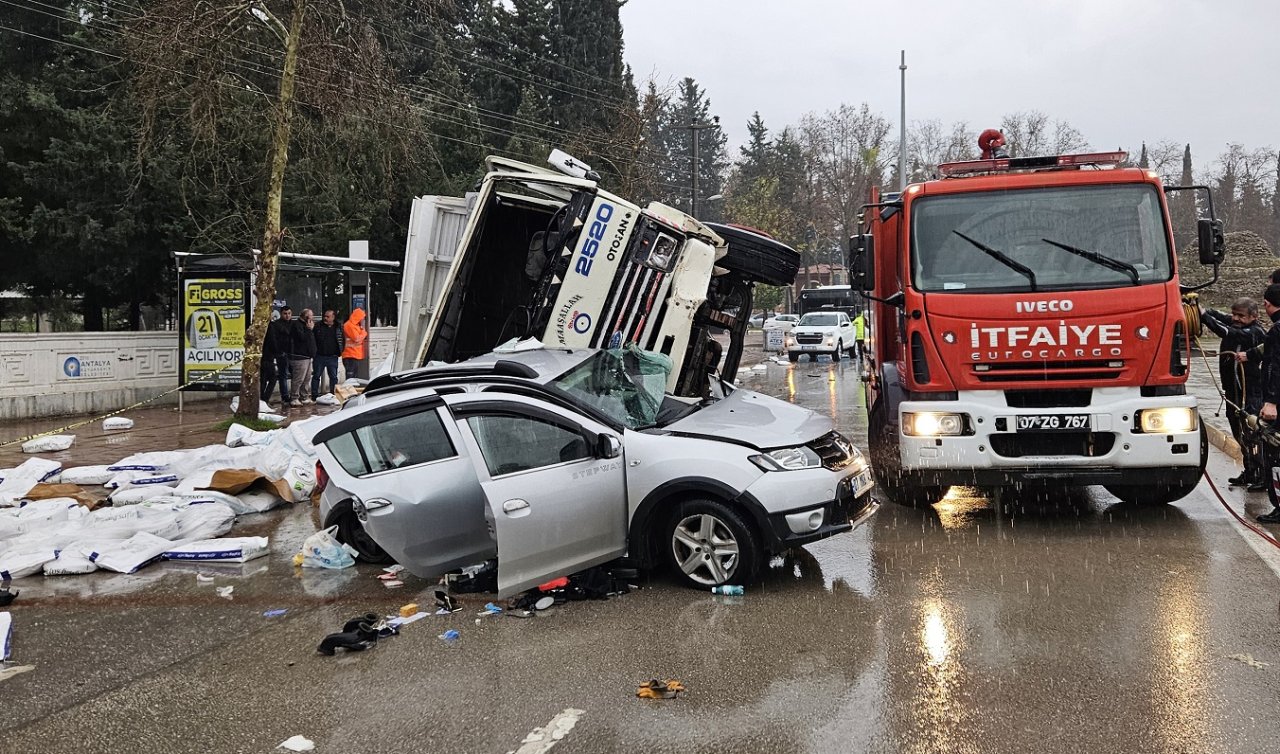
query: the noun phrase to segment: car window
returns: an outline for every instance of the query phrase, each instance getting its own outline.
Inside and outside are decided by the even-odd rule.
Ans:
[[[498,476],[592,457],[591,449],[586,439],[579,432],[536,418],[511,414],[481,414],[467,418],[467,422],[476,440],[491,476]]]
[[[358,477],[382,471],[416,465],[455,456],[456,452],[437,411],[433,409],[390,419],[384,422],[363,427],[328,440],[325,444],[348,473]]]

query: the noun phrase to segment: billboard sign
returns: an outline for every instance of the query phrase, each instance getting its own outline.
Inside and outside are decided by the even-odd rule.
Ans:
[[[239,390],[249,309],[248,275],[231,272],[226,273],[203,273],[198,276],[185,277],[181,280],[182,322],[179,378],[184,390]],[[200,382],[187,384],[208,377]]]

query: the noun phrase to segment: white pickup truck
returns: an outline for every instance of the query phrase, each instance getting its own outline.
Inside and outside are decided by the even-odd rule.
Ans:
[[[829,354],[834,362],[840,360],[844,354],[853,350],[856,343],[855,327],[845,312],[812,312],[804,315],[791,331],[787,334],[785,342],[788,358],[793,362],[797,362],[802,354],[808,354],[811,361],[819,354]]]

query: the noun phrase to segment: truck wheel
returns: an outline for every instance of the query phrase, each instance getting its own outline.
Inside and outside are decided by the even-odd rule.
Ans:
[[[843,341],[838,341],[836,347],[835,351],[832,352],[832,361],[836,362],[840,361],[842,357],[843,345]]]
[[[704,223],[707,227],[713,230],[725,240],[727,245],[727,254],[716,262],[717,266],[739,273],[753,281],[773,285],[792,285],[800,266],[800,253],[787,245],[747,228],[717,223]]]
[[[800,353],[796,352],[788,352],[788,357],[791,362],[795,363],[799,361]]]
[[[925,508],[938,502],[951,490],[949,485],[924,485],[890,474],[873,471],[878,490],[886,497],[897,504],[912,508]]]
[[[1182,484],[1130,485],[1119,484],[1105,485],[1107,491],[1124,502],[1139,506],[1151,506],[1169,504],[1186,497],[1198,486],[1197,482]]]
[[[708,587],[730,584],[743,585],[751,582],[761,567],[764,553],[759,547],[754,533],[735,510],[718,501],[709,499],[695,499],[678,504],[665,529],[665,551],[666,561],[687,586],[703,590]]]

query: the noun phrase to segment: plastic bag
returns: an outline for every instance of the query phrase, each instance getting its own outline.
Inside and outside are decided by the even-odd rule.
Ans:
[[[315,405],[321,405],[334,406],[341,405],[339,400],[333,393],[327,393],[317,397],[315,400]]]
[[[336,538],[337,525],[314,533],[304,541],[301,553],[303,557],[302,567],[334,569],[344,569],[354,566],[356,551],[348,545],[338,542]]]
[[[117,472],[109,471],[107,466],[103,465],[95,466],[82,466],[65,469],[61,471],[61,482],[80,485],[105,485]]]
[[[242,563],[269,554],[269,540],[265,537],[241,537],[237,538],[207,539],[175,546],[164,553],[167,560],[178,560],[208,562],[223,562]]]
[[[172,541],[143,531],[126,540],[108,543],[104,546],[97,545],[80,549],[86,556],[100,568],[125,574],[132,573],[147,565],[160,559],[166,551],[175,545]]]
[[[70,448],[75,440],[75,435],[50,435],[30,440],[22,444],[21,449],[23,453],[31,454],[35,453],[64,451]]]
[[[230,408],[233,413],[239,410],[239,396],[237,395],[232,398],[230,402]],[[258,410],[261,413],[266,413],[272,411],[266,401],[260,400]]]
[[[228,429],[225,444],[229,447],[254,446],[267,444],[281,430],[256,431],[237,423],[233,423]]]

